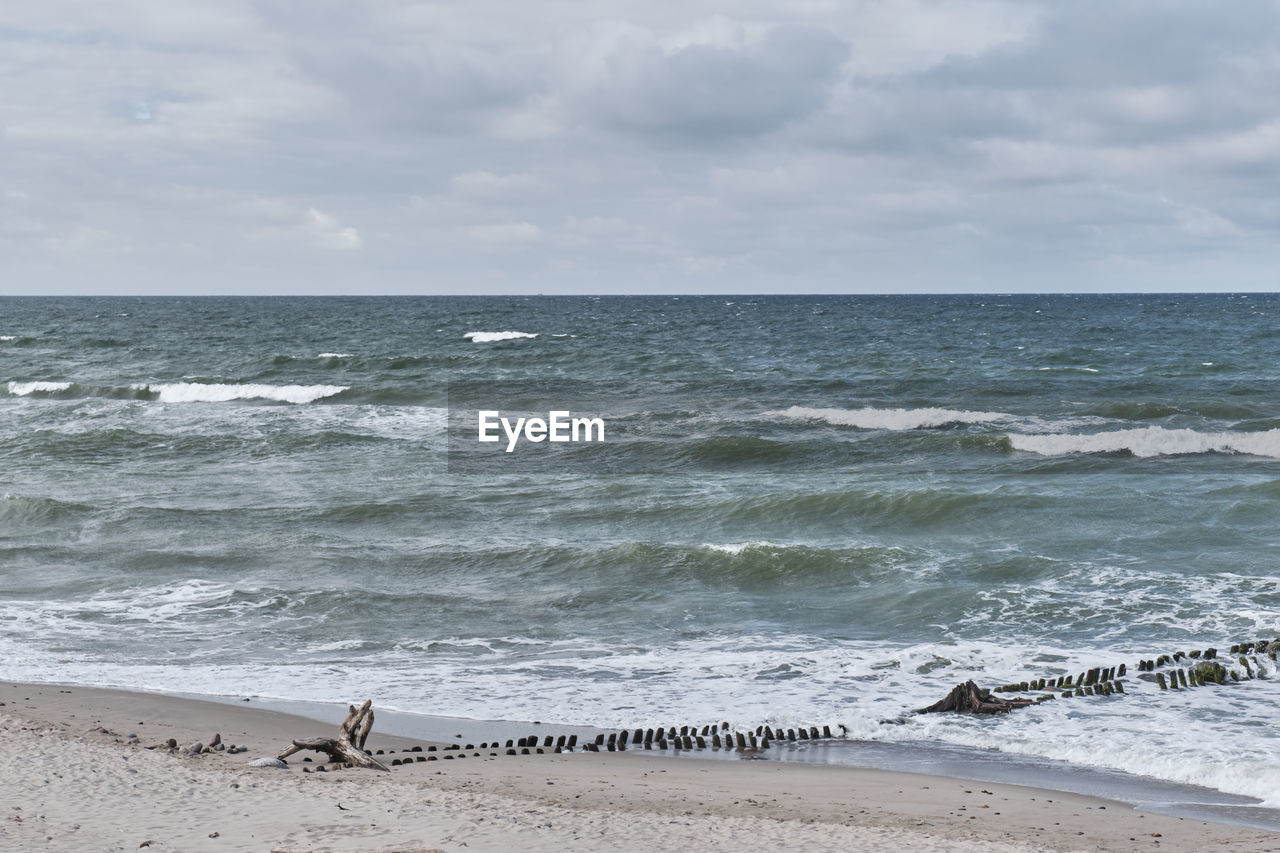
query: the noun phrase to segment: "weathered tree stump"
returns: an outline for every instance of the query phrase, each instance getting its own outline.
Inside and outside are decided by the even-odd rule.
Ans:
[[[918,710],[917,713],[929,713],[950,712],[976,714],[985,714],[1006,713],[1015,708],[1020,708],[1035,704],[1034,700],[1020,698],[1009,700],[996,699],[990,691],[981,688],[971,680],[954,687],[946,698],[930,706]]]
[[[302,750],[309,750],[327,754],[331,762],[385,771],[390,769],[364,751],[364,746],[372,727],[374,719],[371,700],[367,700],[358,708],[353,705],[349,706],[349,713],[340,727],[338,738],[316,738],[292,741],[292,745],[276,756],[282,760]]]

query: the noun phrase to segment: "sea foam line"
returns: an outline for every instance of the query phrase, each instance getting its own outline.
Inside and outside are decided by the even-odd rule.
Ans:
[[[1189,429],[1167,429],[1158,426],[1084,434],[1008,434],[1013,449],[1048,456],[1076,454],[1128,452],[1137,457],[1215,453],[1233,453],[1280,458],[1280,428],[1259,432],[1224,432],[1204,433]]]
[[[534,338],[538,337],[538,333],[530,333],[515,331],[487,332],[481,331],[472,331],[464,334],[463,337],[469,339],[474,343],[485,343],[524,338]]]
[[[15,396],[25,396],[35,393],[48,393],[65,391],[71,388],[72,382],[57,382],[43,381],[21,382],[10,381],[7,386],[8,392]]]
[[[766,415],[801,420],[820,420],[834,425],[855,427],[863,429],[879,429],[896,431],[920,429],[959,423],[969,424],[990,422],[1012,418],[1009,414],[994,412],[968,411],[939,408],[925,408],[907,409],[903,408],[881,409],[869,407],[858,409],[817,408],[792,406],[788,409],[764,413]]]
[[[156,394],[158,401],[170,403],[197,402],[225,402],[234,400],[263,399],[299,404],[303,404],[338,394],[348,390],[349,386],[329,385],[289,385],[190,383],[167,383],[163,384],[134,384],[131,388]]]

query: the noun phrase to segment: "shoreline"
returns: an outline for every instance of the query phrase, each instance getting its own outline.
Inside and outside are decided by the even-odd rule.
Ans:
[[[800,743],[782,743],[750,759],[815,766],[834,766],[868,770],[896,770],[969,782],[1000,783],[1101,798],[1149,812],[1280,832],[1280,809],[1263,806],[1257,798],[1130,773],[1055,760],[942,743],[871,741],[851,738]],[[506,739],[523,735],[576,734],[583,740],[617,731],[584,725],[545,724],[538,721],[473,719],[378,708],[377,731],[425,744]],[[146,693],[238,707],[254,707],[331,724],[345,713],[345,707],[337,703],[255,696],[241,697],[103,688]],[[702,761],[742,761],[742,754],[732,751],[674,749],[668,752],[650,751],[650,757]]]
[[[2,682],[0,688],[0,743],[21,760],[5,764],[5,820],[0,823],[0,846],[28,849],[134,850],[145,840],[153,850],[498,850],[521,846],[534,850],[651,849],[656,841],[673,850],[722,850],[782,846],[800,849],[1073,850],[1280,850],[1280,832],[1136,810],[1118,801],[1036,787],[887,770],[782,761],[678,759],[642,752],[507,756],[504,749],[467,750],[467,760],[416,761],[386,773],[358,770],[303,774],[317,764],[295,756],[288,770],[248,767],[249,760],[278,753],[294,738],[335,735],[339,719],[323,722],[249,703],[80,686]],[[187,756],[143,748],[173,738],[180,744],[208,739],[216,730],[224,742],[248,745],[248,753]],[[440,746],[375,723],[368,748],[403,751],[416,744]]]

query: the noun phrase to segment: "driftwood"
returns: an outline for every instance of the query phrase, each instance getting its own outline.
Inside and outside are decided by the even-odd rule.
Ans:
[[[1005,700],[995,698],[990,691],[979,687],[970,679],[966,683],[958,685],[942,700],[930,706],[918,710],[917,713],[955,712],[962,713],[983,714],[1007,713],[1013,709],[1035,704],[1035,700],[1020,698]]]
[[[358,708],[353,705],[349,706],[349,713],[340,727],[338,738],[316,738],[292,741],[292,745],[280,753],[277,758],[283,760],[299,751],[308,750],[327,754],[332,762],[385,771],[390,769],[364,751],[364,746],[372,727],[374,719],[371,700],[367,700]]]

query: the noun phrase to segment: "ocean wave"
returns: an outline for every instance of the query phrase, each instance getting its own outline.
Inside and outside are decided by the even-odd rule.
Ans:
[[[0,524],[13,523],[24,527],[35,524],[53,523],[84,516],[93,512],[95,508],[86,504],[63,501],[51,498],[6,494],[0,496]]]
[[[487,332],[480,331],[464,333],[463,337],[469,339],[475,343],[485,343],[524,338],[534,338],[538,337],[538,333],[530,333],[515,331]]]
[[[0,335],[0,342],[9,342],[17,340],[17,336],[11,335]]]
[[[317,358],[326,359],[344,359],[353,357],[352,353],[325,352],[317,354]]]
[[[710,550],[733,555],[738,555],[749,549],[760,549],[776,547],[782,547],[766,541],[749,541],[749,542],[718,544],[707,543],[701,546]]]
[[[1189,455],[1211,453],[1240,454],[1280,458],[1280,428],[1259,432],[1200,432],[1189,429],[1168,429],[1153,425],[1149,427],[1084,434],[1009,434],[1008,438],[1013,449],[1048,456],[1101,453],[1126,453],[1143,458],[1170,455]]]
[[[26,396],[36,393],[57,393],[69,390],[73,383],[69,382],[36,381],[26,382],[20,382],[10,381],[7,386],[9,393],[14,396]]]
[[[1068,365],[1064,366],[1047,366],[1036,369],[1041,372],[1059,372],[1098,374],[1100,369],[1086,366],[1073,366]]]
[[[289,385],[190,383],[134,384],[131,388],[155,395],[159,402],[174,403],[197,402],[225,402],[237,400],[263,399],[296,404],[306,404],[347,391],[350,386],[324,385]]]
[[[994,412],[970,411],[939,408],[904,408],[882,409],[868,407],[859,409],[815,408],[798,406],[792,406],[788,409],[764,413],[765,415],[800,420],[819,420],[839,426],[850,426],[863,429],[878,429],[896,431],[933,428],[956,424],[988,423],[1011,418],[1009,414]]]
[[[813,453],[831,452],[832,446],[828,441],[813,447],[809,442],[798,441],[792,442],[773,440],[756,436],[734,435],[716,435],[681,443],[675,450],[677,465],[690,464],[733,467],[752,464],[776,463],[810,458]],[[637,459],[639,465],[645,464],[644,459]]]

